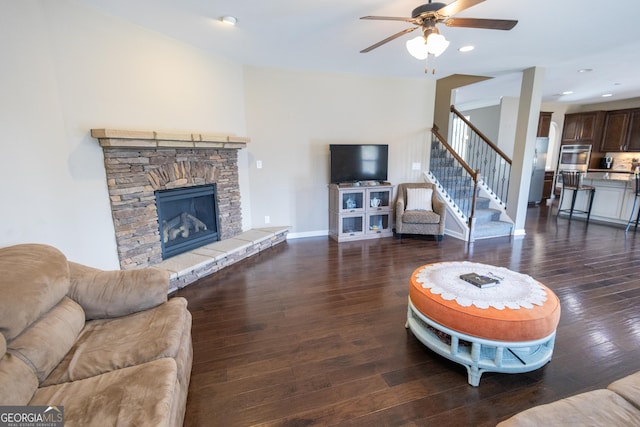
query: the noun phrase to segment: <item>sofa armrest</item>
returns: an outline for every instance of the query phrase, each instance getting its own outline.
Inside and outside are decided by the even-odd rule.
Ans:
[[[104,271],[72,262],[69,263],[71,287],[68,296],[82,306],[87,320],[118,317],[149,309],[167,301],[169,288],[169,273],[156,269],[148,268],[136,270],[112,271]]]

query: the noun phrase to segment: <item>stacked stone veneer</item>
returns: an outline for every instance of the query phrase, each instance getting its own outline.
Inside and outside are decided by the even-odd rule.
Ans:
[[[130,269],[150,266],[162,262],[162,256],[155,196],[155,191],[160,190],[216,183],[219,220],[219,233],[222,241],[242,233],[242,222],[237,159],[237,150],[246,146],[247,139],[221,135],[207,136],[200,134],[179,134],[163,135],[156,132],[140,132],[93,129],[92,136],[98,138],[103,148],[107,182],[114,224],[119,260],[122,269]]]

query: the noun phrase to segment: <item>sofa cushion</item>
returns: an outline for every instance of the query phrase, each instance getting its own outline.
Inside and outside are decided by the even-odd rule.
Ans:
[[[167,301],[167,296],[169,289],[169,273],[163,270],[148,268],[134,270],[116,271],[104,271],[69,261],[71,288],[68,295],[84,308],[87,320],[119,317],[154,307]]]
[[[38,380],[33,370],[23,361],[9,353],[4,353],[4,355],[0,360],[0,406],[9,405],[26,405],[30,400],[37,389],[38,385]]]
[[[177,373],[176,362],[168,357],[147,363],[118,370],[78,381],[39,388],[29,403],[31,405],[47,405],[54,404],[64,406],[65,427],[110,426],[170,426],[172,403],[177,390]]]
[[[177,358],[181,341],[186,329],[190,327],[190,315],[186,308],[187,303],[184,298],[179,297],[171,299],[166,303],[149,310],[114,319],[100,319],[86,322],[84,330],[80,334],[72,349],[42,384],[44,386],[83,379],[104,373],[165,357]]]
[[[402,222],[408,224],[438,224],[440,221],[440,215],[432,211],[423,211],[414,210],[410,211],[405,211],[402,217]]]
[[[25,244],[0,248],[0,295],[0,331],[9,342],[43,314],[56,305],[67,293],[70,287],[68,266],[66,258],[62,253],[53,247],[37,244]]]
[[[636,406],[640,411],[640,371],[638,372],[618,380],[610,384],[607,388],[612,391],[618,394]]]
[[[39,381],[43,382],[52,371],[72,348],[85,323],[83,310],[77,303],[65,296],[62,301],[42,316],[9,344],[9,351],[29,365],[34,371]]]
[[[547,404],[537,406],[519,413],[497,425],[497,427],[518,426],[523,427],[556,426],[623,426],[640,425],[640,410],[612,391],[602,389],[576,395]]]

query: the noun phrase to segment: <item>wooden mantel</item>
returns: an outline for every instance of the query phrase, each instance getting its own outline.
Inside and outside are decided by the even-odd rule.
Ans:
[[[246,144],[250,142],[250,138],[233,135],[183,132],[170,132],[148,131],[105,129],[91,129],[91,136],[97,138],[102,148],[188,148],[203,149],[208,148],[239,149],[246,148]]]

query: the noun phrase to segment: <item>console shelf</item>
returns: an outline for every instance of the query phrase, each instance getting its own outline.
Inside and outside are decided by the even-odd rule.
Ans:
[[[392,227],[392,211],[391,206],[393,202],[393,187],[389,182],[377,185],[369,185],[365,186],[329,184],[329,236],[339,242],[366,239],[389,237],[393,236]]]

